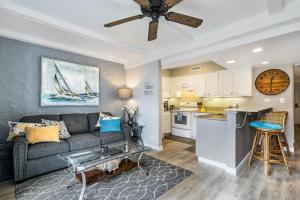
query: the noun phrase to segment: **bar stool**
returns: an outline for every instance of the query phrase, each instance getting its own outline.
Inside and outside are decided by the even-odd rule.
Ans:
[[[253,127],[256,130],[250,154],[249,161],[248,165],[250,166],[253,158],[264,161],[264,172],[265,176],[269,176],[269,163],[277,163],[284,164],[289,174],[291,175],[288,165],[284,150],[284,145],[287,149],[288,153],[290,153],[287,141],[285,135],[285,126],[288,112],[282,111],[284,112],[271,112],[266,114],[262,117],[260,121],[249,122],[249,126]]]

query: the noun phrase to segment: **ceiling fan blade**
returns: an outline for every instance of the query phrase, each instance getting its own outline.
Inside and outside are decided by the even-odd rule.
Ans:
[[[158,21],[151,21],[149,24],[148,37],[148,41],[151,41],[156,39],[157,38],[158,26]]]
[[[177,13],[173,12],[170,12],[165,15],[166,20],[182,24],[183,25],[189,26],[195,28],[199,27],[202,23],[203,21],[204,20],[193,17]]]
[[[169,5],[167,6],[171,8],[172,7],[176,5],[182,1],[184,0],[165,0],[165,4]]]
[[[135,20],[144,18],[144,15],[137,15],[135,16],[129,17],[124,19],[118,20],[104,25],[104,27],[111,27],[122,24],[123,23],[129,22]]]
[[[149,7],[149,0],[134,0],[136,3],[143,7]]]

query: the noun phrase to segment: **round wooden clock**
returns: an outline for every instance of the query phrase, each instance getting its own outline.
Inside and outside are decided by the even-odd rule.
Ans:
[[[286,90],[289,86],[290,82],[290,79],[287,73],[281,70],[277,69],[271,69],[261,73],[256,79],[255,84],[256,89],[263,94],[268,95],[275,95],[280,94]]]

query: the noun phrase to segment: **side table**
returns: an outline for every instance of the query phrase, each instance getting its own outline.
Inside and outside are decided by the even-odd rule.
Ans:
[[[142,137],[142,133],[143,129],[145,126],[140,125],[136,125],[136,126],[131,127],[131,140],[137,143],[138,144],[142,145],[144,148],[144,145]]]

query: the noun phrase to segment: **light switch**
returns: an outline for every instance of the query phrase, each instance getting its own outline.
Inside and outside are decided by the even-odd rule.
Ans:
[[[271,102],[270,98],[266,98],[265,97],[264,102],[268,103]]]
[[[283,104],[285,103],[285,98],[280,98],[280,103]]]

